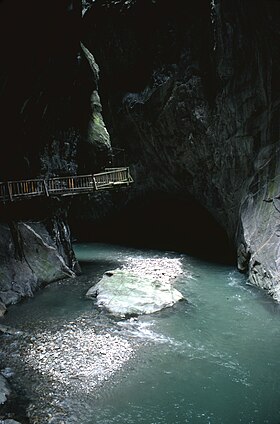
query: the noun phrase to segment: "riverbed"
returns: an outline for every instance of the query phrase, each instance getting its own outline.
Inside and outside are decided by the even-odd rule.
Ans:
[[[92,244],[76,244],[75,250],[83,271],[81,276],[50,284],[33,298],[11,307],[0,323],[18,330],[15,334],[1,336],[0,361],[13,387],[29,401],[28,413],[31,424],[72,424],[170,424],[193,423],[235,424],[239,423],[280,424],[280,308],[266,293],[248,285],[245,277],[236,271],[234,267],[205,261],[178,252],[137,249],[121,246],[96,243]],[[163,275],[172,272],[174,287],[183,294],[184,300],[171,307],[152,314],[122,318],[114,316],[91,300],[85,299],[85,294],[90,287],[98,282],[106,271],[120,268],[125,265],[140,270],[146,267],[146,271],[160,269]]]

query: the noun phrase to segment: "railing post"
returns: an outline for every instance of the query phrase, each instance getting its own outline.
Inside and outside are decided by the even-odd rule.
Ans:
[[[97,191],[97,186],[96,181],[94,175],[90,176],[92,177],[93,185],[93,191]]]
[[[49,197],[49,193],[46,181],[44,178],[43,183],[43,184],[46,196]]]
[[[1,183],[1,190],[0,190],[1,192],[1,196],[3,199],[4,204],[6,200],[6,185],[3,183]]]
[[[12,192],[12,187],[10,182],[7,182],[7,188],[10,200],[11,201],[13,201]]]

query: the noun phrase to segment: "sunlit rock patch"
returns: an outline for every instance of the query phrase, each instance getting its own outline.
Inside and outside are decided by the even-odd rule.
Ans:
[[[171,281],[182,273],[182,266],[179,259],[163,258],[154,258],[150,259],[140,258],[135,258],[128,262],[128,264],[122,268],[106,272],[101,280],[94,286],[88,290],[86,297],[91,298],[97,298],[97,306],[104,307],[111,313],[118,316],[146,314],[153,313],[170,306],[183,299],[183,295],[172,285]]]

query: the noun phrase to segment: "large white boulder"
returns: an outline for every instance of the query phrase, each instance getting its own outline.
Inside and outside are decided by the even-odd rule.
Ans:
[[[86,293],[87,298],[96,299],[98,307],[105,307],[111,313],[118,316],[146,314],[153,313],[167,307],[170,307],[183,298],[183,296],[178,290],[173,287],[172,283],[166,281],[166,279],[161,279],[145,275],[142,276],[130,269],[117,269],[115,270],[106,272],[101,280]]]

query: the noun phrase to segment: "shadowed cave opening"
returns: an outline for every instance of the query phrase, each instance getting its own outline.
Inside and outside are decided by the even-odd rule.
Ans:
[[[70,220],[70,227],[75,238],[80,242],[103,242],[151,249],[170,250],[185,253],[206,260],[226,264],[236,264],[236,256],[234,248],[225,231],[210,214],[207,210],[191,197],[183,198],[175,194],[169,194],[156,192],[136,198],[119,211],[113,210],[104,217],[94,220],[86,219],[82,221]]]

